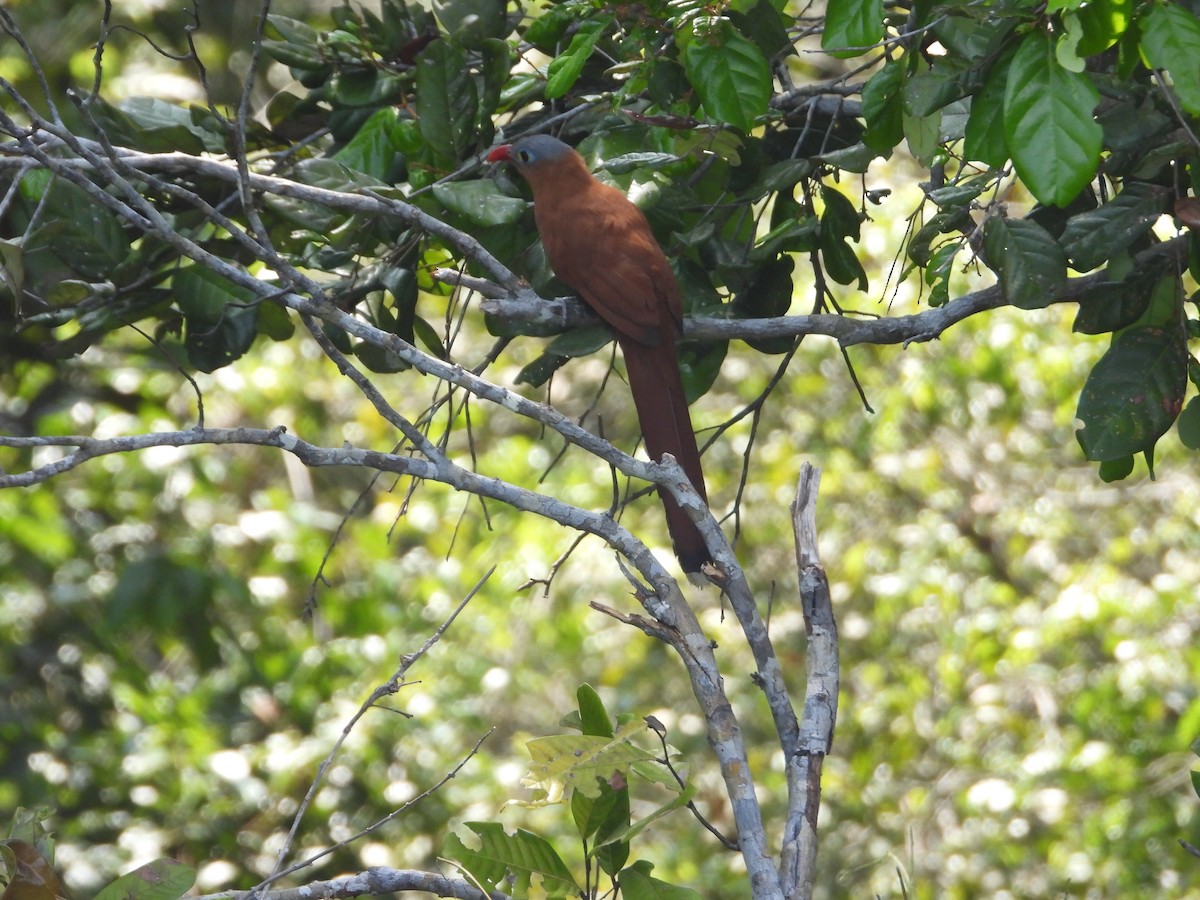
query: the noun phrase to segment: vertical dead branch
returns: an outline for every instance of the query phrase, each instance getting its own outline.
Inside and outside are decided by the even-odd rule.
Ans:
[[[788,761],[789,795],[791,799],[781,861],[781,879],[785,897],[806,900],[812,895],[817,849],[817,823],[820,801],[823,762],[831,748],[836,718],[840,675],[836,624],[833,614],[828,581],[818,553],[816,526],[816,503],[821,471],[806,462],[801,469],[796,497],[791,507],[795,539],[800,595],[808,642],[806,660],[806,689],[799,739]]]

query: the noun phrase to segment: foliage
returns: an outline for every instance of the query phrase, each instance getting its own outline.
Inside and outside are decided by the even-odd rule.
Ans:
[[[880,892],[895,881],[862,872],[886,852],[900,855],[913,817],[931,823],[917,877],[968,895],[1010,885],[1017,894],[1076,890],[1062,807],[1081,811],[1090,873],[1117,891],[1173,883],[1159,852],[1185,814],[1145,793],[1145,773],[1197,728],[1188,623],[1156,649],[1154,625],[1187,599],[1194,524],[1162,494],[1139,519],[1134,496],[1087,485],[1053,443],[1079,418],[1078,442],[1105,481],[1129,477],[1140,453],[1153,473],[1158,441],[1178,419],[1182,446],[1165,451],[1183,473],[1197,433],[1195,301],[1200,29],[1195,2],[831,4],[823,24],[776,3],[604,5],[570,1],[527,12],[460,0],[436,10],[385,0],[377,12],[339,6],[330,26],[274,14],[263,49],[300,87],[275,94],[256,125],[213,105],[99,95],[60,110],[70,131],[146,154],[240,154],[256,173],[354,197],[400,199],[470,235],[543,294],[553,289],[518,182],[476,163],[494,140],[552,127],[644,206],[675,263],[693,314],[735,320],[856,311],[861,293],[903,304],[917,291],[942,310],[991,270],[1003,302],[1020,310],[989,336],[964,324],[948,335],[963,351],[916,376],[896,375],[872,350],[865,386],[897,406],[869,428],[854,416],[852,395],[824,417],[805,407],[832,366],[817,350],[793,355],[801,329],[753,339],[753,351],[802,363],[781,381],[725,337],[686,345],[685,378],[714,408],[751,409],[770,383],[786,416],[742,437],[757,455],[735,507],[765,586],[789,563],[785,540],[746,513],[792,479],[797,444],[826,455],[831,500],[844,523],[830,530],[847,595],[875,594],[870,606],[848,599],[848,714],[830,770],[829,872]],[[116,844],[128,830],[116,810],[139,800],[190,856],[268,856],[277,824],[252,823],[260,804],[302,791],[313,755],[303,739],[341,725],[327,701],[354,695],[364,659],[410,650],[397,635],[424,633],[492,540],[466,515],[458,545],[444,534],[446,494],[431,493],[414,508],[372,493],[348,473],[298,476],[218,454],[136,466],[121,459],[55,493],[5,498],[6,637],[20,652],[5,668],[4,799],[16,803],[32,776],[13,773],[34,758],[76,837]],[[494,353],[439,270],[496,273],[450,236],[382,212],[263,187],[250,219],[237,182],[201,165],[154,169],[125,173],[190,249],[142,232],[117,188],[22,164],[6,167],[2,231],[5,424],[13,434],[143,431],[192,416],[181,373],[204,387],[207,415],[235,422],[285,419],[293,429],[371,446],[393,435],[294,349],[296,319],[275,296],[288,265],[314,279],[334,307],[441,360],[492,361],[522,327],[493,314]],[[475,637],[501,642],[495,656],[464,654],[424,696],[432,709],[454,705],[453,742],[496,718],[472,686],[498,670],[517,681],[506,733],[545,727],[528,709],[563,708],[562,685],[521,669],[523,645],[551,646],[570,663],[600,640],[548,599],[524,622],[481,614]],[[467,404],[419,398],[410,361],[377,341],[327,321],[323,336],[374,374],[399,374],[429,433],[495,475],[529,480],[519,462],[542,459],[533,430]],[[445,758],[407,746],[396,723],[383,724],[324,798],[332,840],[376,806],[381,784],[430,784]],[[332,531],[341,527],[339,603],[319,607],[335,640],[318,659],[286,586],[313,580]],[[901,203],[902,154],[919,161],[922,196],[896,214],[910,223],[897,283],[879,281],[867,238],[885,203]],[[596,353],[606,338],[593,330],[554,337],[534,359],[515,349],[495,379],[541,386],[568,360]],[[632,650],[607,681],[629,710],[679,709],[686,700],[663,686],[630,684],[666,664],[653,650]],[[663,840],[656,858],[673,882],[728,886],[727,866]],[[1048,487],[1118,508],[1111,521],[1092,525],[1074,508],[1029,517]],[[471,827],[508,862],[535,844],[546,873],[556,867],[544,845],[492,823]],[[603,508],[607,475],[563,462],[561,481]],[[540,555],[547,542],[493,507],[497,532]],[[662,889],[641,861],[623,869],[625,896]],[[451,814],[418,807],[411,831],[439,835]],[[585,843],[615,825],[575,811],[576,837]],[[1043,308],[1077,303],[1071,351],[1064,321]],[[8,104],[6,132],[18,141],[28,111]],[[260,230],[278,257],[264,257],[238,236]],[[717,445],[707,457],[736,472],[739,452]],[[935,863],[959,851],[972,859],[958,875]],[[988,459],[1021,459],[990,485]],[[6,472],[36,463],[33,451],[7,454]],[[1013,840],[1038,848],[1027,873]],[[144,768],[105,779],[122,756]],[[940,647],[928,638],[946,620],[957,623]],[[380,533],[406,510],[391,547]],[[594,579],[558,580],[587,596]],[[587,849],[611,877],[622,865]],[[61,719],[42,717],[48,692]],[[358,862],[344,847],[331,865]]]

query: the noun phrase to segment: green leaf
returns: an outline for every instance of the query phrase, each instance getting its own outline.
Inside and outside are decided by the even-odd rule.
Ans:
[[[1130,185],[1108,203],[1073,216],[1068,222],[1060,238],[1060,243],[1076,271],[1085,272],[1101,265],[1122,251],[1128,249],[1137,239],[1150,230],[1166,208],[1167,192],[1157,186],[1134,183]]]
[[[655,754],[639,749],[629,742],[629,737],[644,730],[644,723],[636,722],[623,726],[613,737],[581,735],[556,735],[530,740],[525,744],[532,758],[530,773],[522,780],[526,786],[543,791],[550,796],[559,796],[567,789],[580,790],[592,797],[598,793],[597,779],[605,781],[615,772],[624,772],[635,762],[653,759]]]
[[[522,368],[513,379],[516,384],[523,384],[535,387],[539,387],[547,382],[557,370],[563,367],[569,361],[569,357],[551,353],[543,353],[536,359]]]
[[[689,404],[708,392],[715,381],[728,350],[728,341],[708,341],[704,342],[683,342],[679,348],[679,365],[687,399]]]
[[[630,867],[621,872],[619,881],[621,889],[621,895],[624,900],[701,900],[701,895],[692,889],[672,884],[653,877],[646,871]]]
[[[508,196],[501,191],[494,179],[482,179],[473,181],[435,183],[432,190],[434,196],[446,209],[467,217],[472,223],[483,226],[511,225],[521,220],[527,207],[525,200]]]
[[[314,28],[300,20],[277,14],[272,13],[267,16],[268,25],[273,28],[288,43],[316,46],[319,40],[319,34]]]
[[[919,118],[905,113],[903,117],[904,131],[910,153],[922,165],[927,167],[932,165],[940,149],[940,141],[942,121],[942,113],[939,111]]]
[[[551,61],[547,69],[547,79],[545,95],[548,99],[556,99],[566,94],[578,79],[585,65],[590,58],[598,40],[613,21],[610,16],[599,20],[585,21],[573,37],[567,49],[561,54]]]
[[[1141,49],[1153,67],[1167,70],[1171,77],[1172,85],[1184,109],[1193,115],[1200,115],[1200,70],[1197,65],[1200,55],[1200,19],[1181,4],[1152,4],[1142,23]]]
[[[932,252],[929,264],[924,271],[924,281],[932,289],[929,298],[929,305],[935,307],[944,306],[949,300],[949,280],[952,274],[954,261],[958,251],[963,244],[963,240],[946,242]]]
[[[1083,36],[1078,45],[1078,53],[1085,58],[1103,52],[1127,31],[1133,8],[1133,0],[1089,0],[1088,3],[1075,11],[1083,32]]]
[[[1106,483],[1112,483],[1123,480],[1129,476],[1133,471],[1135,463],[1135,458],[1132,454],[1112,460],[1105,460],[1100,463],[1098,473],[1101,480]]]
[[[29,173],[21,179],[20,190],[23,195],[42,203],[42,215],[37,226],[26,237],[24,252],[26,275],[33,267],[31,258],[40,251],[47,250],[72,272],[87,280],[109,279],[115,269],[130,255],[131,243],[115,213],[99,203],[80,186],[47,173]],[[43,200],[43,190],[48,192]]]
[[[549,6],[533,18],[524,34],[524,38],[538,49],[547,54],[554,54],[557,45],[569,27],[579,19],[580,11],[578,7],[569,3]]]
[[[851,57],[862,54],[880,42],[884,35],[884,13],[882,0],[829,0],[826,10],[825,22],[821,42],[822,48],[836,57]]]
[[[333,158],[350,168],[382,181],[390,180],[397,154],[394,135],[397,125],[397,114],[392,108],[376,110],[360,128],[353,138],[335,154]]]
[[[613,734],[612,722],[601,698],[591,685],[584,683],[577,690],[577,700],[583,734],[611,738]]]
[[[481,62],[482,88],[479,106],[479,126],[489,133],[481,136],[481,143],[486,144],[491,141],[494,130],[491,118],[499,109],[503,92],[510,74],[512,63],[512,52],[507,42],[499,39],[487,39],[481,47]]]
[[[611,343],[614,335],[607,325],[597,324],[595,325],[585,325],[562,333],[553,338],[546,346],[545,352],[556,356],[575,358],[589,355],[596,352]]]
[[[781,14],[780,10],[769,0],[752,1],[741,4],[743,11],[731,8],[729,12],[730,17],[737,29],[756,44],[766,58],[772,58],[781,53],[792,55],[796,52],[786,27],[794,21],[790,15]]]
[[[456,163],[465,156],[474,139],[473,131],[478,105],[477,89],[464,52],[448,41],[440,40],[429,44],[418,58],[416,80],[416,107],[421,134],[433,150],[449,164]]]
[[[106,886],[95,896],[94,900],[177,900],[185,895],[195,880],[195,871],[188,866],[173,859],[163,858],[146,864],[122,876]]]
[[[713,120],[726,123],[742,131],[750,131],[758,117],[766,113],[772,90],[771,75],[767,60],[757,46],[740,34],[726,17],[702,16],[693,20],[693,32],[683,51],[682,60],[689,80],[699,96],[707,114]]]
[[[1041,203],[1065,206],[1093,179],[1098,164],[1103,132],[1092,116],[1100,95],[1087,75],[1066,70],[1056,60],[1052,41],[1046,34],[1036,32],[1027,35],[1014,56],[1007,80],[1003,115],[1006,140],[1018,174]]]
[[[446,32],[452,36],[455,44],[473,51],[479,50],[485,41],[503,38],[512,30],[506,19],[506,3],[495,0],[445,0],[432,5]]]
[[[580,889],[559,855],[545,839],[522,829],[511,835],[506,833],[501,824],[488,822],[468,822],[464,825],[477,836],[479,847],[469,849],[457,835],[451,834],[447,839],[443,854],[466,869],[476,879],[493,889],[504,887],[516,897],[528,897],[535,874],[540,880],[539,887],[547,898],[564,898],[578,895]],[[510,873],[514,882],[507,883]]]
[[[1180,414],[1177,425],[1180,441],[1191,450],[1200,451],[1200,395],[1191,399]]]
[[[890,60],[866,82],[862,90],[862,114],[867,126],[862,141],[871,149],[882,152],[895,146],[903,138],[903,100],[900,93],[903,83],[904,65],[898,60]]]
[[[908,79],[904,87],[904,110],[911,116],[918,118],[929,116],[968,94],[971,89],[979,87],[974,81],[977,76],[970,70],[957,71],[952,68],[946,67],[923,71]]]
[[[181,268],[171,279],[177,304],[184,316],[185,330],[184,344],[191,364],[200,371],[211,372],[237,360],[249,349],[257,333],[259,304],[251,291],[202,266],[192,265]]]
[[[1028,220],[993,217],[985,225],[983,246],[987,263],[999,276],[1001,288],[1008,302],[1021,309],[1042,309],[1056,298],[1066,282],[1066,259],[1064,253],[1048,232],[1036,223]]]
[[[827,185],[822,185],[821,195],[825,208],[820,218],[822,234],[858,241],[861,234],[862,213],[858,207],[841,192]]]
[[[784,255],[759,266],[750,282],[736,294],[731,304],[731,311],[739,318],[765,318],[786,315],[791,305],[794,288],[793,278],[794,260],[791,255]],[[784,353],[791,349],[796,341],[787,335],[759,340],[747,340],[748,344],[758,352],[772,354]]]
[[[366,69],[355,69],[338,74],[329,85],[328,94],[330,100],[341,111],[351,110],[368,115],[377,107],[402,100],[407,86],[406,78],[393,74]]]
[[[963,154],[966,159],[978,161],[992,168],[1002,168],[1009,158],[1009,150],[1005,132],[1003,112],[1012,53],[992,65],[981,89],[972,99],[968,121],[965,129]]]
[[[1134,272],[1122,280],[1097,286],[1078,298],[1079,309],[1071,330],[1084,334],[1099,334],[1117,331],[1134,323],[1145,313],[1150,303],[1151,297],[1162,273],[1160,269],[1153,268]]]
[[[819,238],[822,258],[827,274],[838,283],[847,285],[857,282],[860,290],[866,290],[868,283],[866,273],[847,239],[857,241],[860,235],[861,217],[858,209],[841,192],[826,186],[821,192],[826,206],[821,216],[821,225]]]
[[[151,97],[134,97],[123,100],[114,106],[100,100],[92,106],[92,114],[114,142],[146,152],[223,152],[225,148],[225,136],[220,124],[208,110],[182,106]]]
[[[1179,416],[1186,386],[1187,346],[1176,328],[1137,327],[1121,333],[1091,371],[1081,393],[1076,417],[1084,423],[1075,435],[1089,460],[1115,460],[1150,449]]]

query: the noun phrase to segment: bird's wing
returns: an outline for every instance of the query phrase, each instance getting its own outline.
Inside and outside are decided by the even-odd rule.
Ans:
[[[675,277],[643,214],[620,192],[596,182],[591,190],[558,203],[545,204],[545,214],[539,217],[539,228],[551,265],[560,278],[579,293],[594,311],[619,332],[643,344],[656,345],[663,340],[663,329],[677,330],[683,313]]]

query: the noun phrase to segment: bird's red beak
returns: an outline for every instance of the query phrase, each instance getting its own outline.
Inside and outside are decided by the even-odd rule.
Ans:
[[[487,161],[493,163],[504,162],[511,161],[511,144],[505,144],[492,149],[487,156]]]

